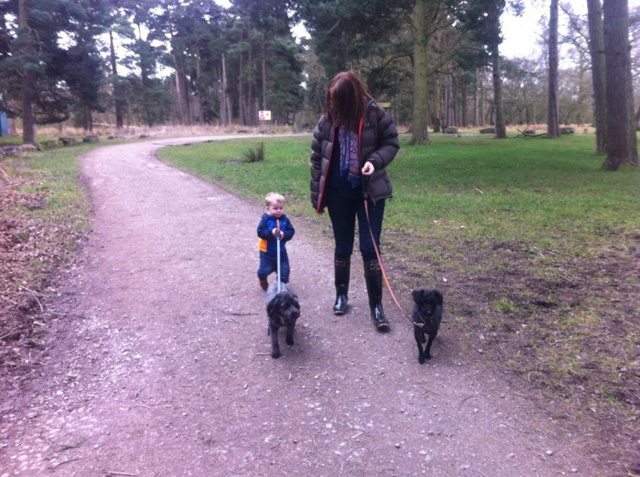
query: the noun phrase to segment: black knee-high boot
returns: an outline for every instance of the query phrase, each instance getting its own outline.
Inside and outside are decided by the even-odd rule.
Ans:
[[[341,315],[345,314],[347,310],[348,292],[350,277],[350,258],[340,259],[336,258],[334,261],[335,281],[336,293],[336,300],[333,309],[334,315]]]
[[[377,260],[372,261],[364,261],[364,272],[371,313],[371,317],[375,325],[379,331],[387,331],[389,328],[389,323],[384,314],[382,303],[382,272]]]

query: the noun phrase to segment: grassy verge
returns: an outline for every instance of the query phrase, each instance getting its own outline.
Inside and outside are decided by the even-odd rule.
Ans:
[[[43,307],[40,299],[47,291],[53,272],[68,262],[71,254],[83,236],[90,212],[90,203],[86,189],[78,182],[79,168],[78,156],[97,146],[93,144],[35,153],[26,156],[5,158],[0,164],[0,314],[0,335],[6,340],[14,340],[31,334],[33,322],[30,313]]]
[[[640,261],[640,169],[609,173],[600,169],[604,158],[593,155],[594,139],[591,134],[554,139],[513,139],[498,141],[488,137],[436,137],[430,146],[410,146],[406,142],[390,169],[395,198],[387,206],[383,243],[393,280],[411,288],[427,286],[443,289],[447,302],[448,326],[465,336],[471,350],[481,349],[499,367],[507,370],[548,405],[552,403],[554,417],[569,417],[584,427],[593,427],[603,436],[601,454],[609,453],[609,459],[627,459],[620,467],[632,468],[628,458],[634,450],[640,410],[640,326],[637,315],[640,304],[640,283],[637,266]],[[241,140],[161,149],[161,159],[252,198],[260,199],[271,189],[286,194],[288,213],[314,217],[308,198],[310,138],[276,138],[266,140],[266,161],[247,164],[237,159],[261,140]]]
[[[0,147],[7,146],[15,146],[22,145],[23,141],[21,136],[10,136],[6,137],[0,137]],[[57,136],[43,135],[37,135],[35,138],[36,143],[40,143],[46,141],[55,141],[59,140]]]
[[[636,213],[639,197],[640,171],[612,174],[599,170],[603,159],[590,153],[593,140],[591,136],[575,136],[556,140],[516,139],[501,142],[485,137],[463,138],[436,138],[430,147],[404,145],[391,169],[395,195],[392,205],[393,211],[386,219],[389,226],[444,238],[454,236],[460,239],[486,239],[504,241],[528,241],[532,246],[559,247],[580,254],[589,251],[558,239],[570,236],[575,243],[588,240],[591,245],[607,244],[610,233],[616,230],[634,230],[640,226],[640,215]],[[168,148],[159,153],[168,162],[208,179],[223,181],[242,193],[258,198],[275,188],[287,195],[289,205],[299,214],[312,214],[308,205],[309,159],[309,138],[279,138],[267,140],[266,162],[240,163],[244,152],[262,142],[257,139]]]

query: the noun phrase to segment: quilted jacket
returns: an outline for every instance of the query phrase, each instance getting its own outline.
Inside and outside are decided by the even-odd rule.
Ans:
[[[399,144],[397,130],[390,115],[372,100],[368,99],[366,115],[361,121],[361,126],[359,132],[359,139],[362,164],[367,160],[373,164],[375,171],[370,177],[368,188],[368,196],[374,201],[392,197],[392,185],[385,169],[395,157],[399,149]],[[322,212],[325,206],[325,194],[335,136],[337,128],[329,115],[324,114],[320,119],[313,133],[311,161],[311,180],[310,185],[312,205],[317,212]]]

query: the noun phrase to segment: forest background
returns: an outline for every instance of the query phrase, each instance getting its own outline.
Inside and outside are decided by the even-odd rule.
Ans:
[[[26,142],[34,142],[33,124],[72,124],[90,131],[97,127],[175,124],[202,124],[258,126],[258,110],[271,110],[274,124],[311,129],[323,104],[327,80],[340,70],[352,69],[364,76],[373,97],[390,107],[397,122],[411,127],[415,143],[428,143],[428,129],[437,132],[452,126],[462,127],[496,125],[498,138],[504,125],[537,125],[552,121],[551,136],[558,124],[597,125],[594,55],[604,58],[604,47],[596,45],[585,6],[600,21],[599,36],[603,33],[603,9],[598,0],[578,2],[503,0],[405,0],[360,2],[353,0],[235,0],[222,6],[211,0],[6,0],[0,3],[0,87],[3,109],[18,122]],[[626,100],[636,125],[640,114],[633,106],[633,95],[640,95],[640,7],[633,4],[622,23],[610,13],[609,24],[624,30],[628,43],[632,87]],[[540,10],[549,12],[533,27],[524,30],[522,57],[504,58],[498,52],[503,39],[502,27]],[[308,34],[296,38],[302,24]],[[537,45],[538,56],[531,56],[531,45]],[[604,153],[604,141],[597,150]],[[558,44],[562,61],[558,64]]]

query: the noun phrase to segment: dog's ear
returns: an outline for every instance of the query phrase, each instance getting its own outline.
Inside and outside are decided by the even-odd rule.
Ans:
[[[441,306],[443,305],[443,297],[442,293],[437,290],[434,290],[434,295],[436,296],[437,304]]]
[[[296,295],[292,294],[288,296],[288,298],[286,300],[286,305],[292,306],[297,309],[299,310],[300,308],[299,302]]]
[[[275,318],[277,316],[278,310],[280,307],[281,299],[280,297],[276,295],[268,302],[267,307],[267,313],[269,317],[273,317]]]
[[[419,299],[421,295],[422,290],[413,290],[412,293],[412,295],[414,302],[418,302]]]

